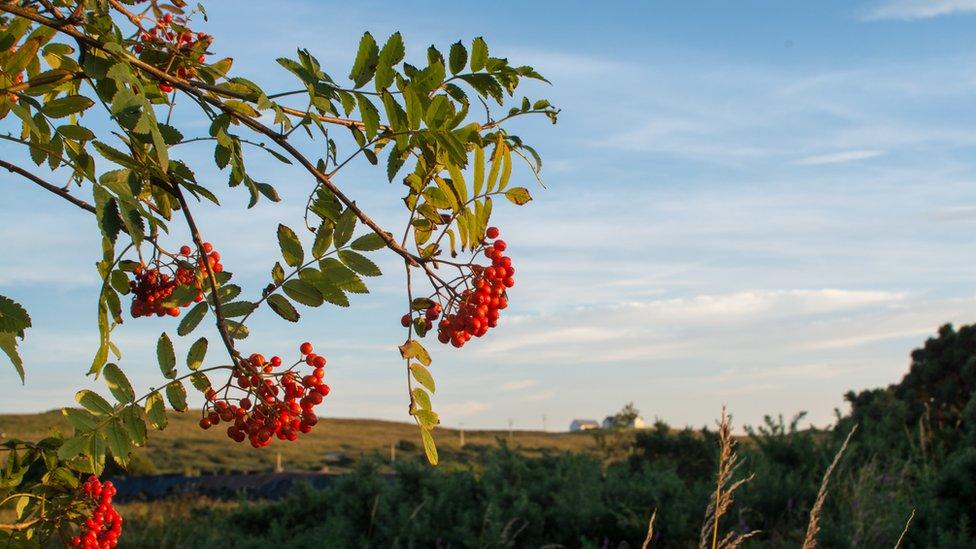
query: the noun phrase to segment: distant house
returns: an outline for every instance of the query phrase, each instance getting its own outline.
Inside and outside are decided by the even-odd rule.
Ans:
[[[570,432],[578,432],[593,429],[598,429],[600,426],[598,422],[594,420],[582,419],[574,419],[570,425]]]
[[[647,425],[641,416],[637,415],[627,423],[622,425],[615,423],[619,420],[614,416],[607,416],[602,423],[601,428],[606,429],[618,428],[627,429],[642,429]]]

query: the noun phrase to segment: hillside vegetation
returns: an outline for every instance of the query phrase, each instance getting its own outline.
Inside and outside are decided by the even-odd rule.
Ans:
[[[220,427],[204,431],[198,427],[199,411],[191,410],[184,414],[172,413],[168,428],[151,436],[148,445],[135,451],[132,473],[152,474],[173,473],[187,474],[233,471],[255,471],[273,469],[280,451],[283,467],[289,469],[317,470],[327,465],[332,471],[347,471],[350,464],[364,456],[377,455],[389,460],[391,444],[395,446],[397,459],[407,459],[424,454],[418,443],[415,425],[388,421],[361,419],[322,419],[316,429],[295,442],[257,451],[246,444],[236,444],[228,440]],[[513,431],[511,443],[524,456],[537,456],[544,452],[582,451],[594,448],[594,438],[584,433],[550,433],[538,431]],[[508,441],[509,431],[465,431],[465,449],[460,449],[460,435],[457,430],[437,428],[436,433],[439,449],[445,462],[471,460],[487,448],[498,448],[499,439]],[[7,438],[39,439],[56,429],[64,433],[72,432],[59,410],[38,414],[0,415],[0,432]]]

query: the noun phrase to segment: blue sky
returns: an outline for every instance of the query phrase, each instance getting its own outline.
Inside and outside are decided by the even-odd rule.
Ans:
[[[426,46],[485,35],[493,54],[533,65],[555,84],[529,88],[564,109],[557,127],[537,119],[512,128],[544,154],[547,190],[533,190],[536,200],[524,209],[496,208],[496,216],[521,277],[498,329],[459,352],[432,343],[438,387],[435,406],[448,426],[536,428],[565,428],[573,417],[600,418],[632,400],[648,419],[658,417],[677,425],[709,425],[725,402],[740,424],[806,409],[813,424],[829,424],[844,392],[896,382],[907,369],[909,352],[945,322],[971,323],[976,283],[976,160],[976,36],[976,0],[886,1],[614,3],[534,2],[529,5],[468,3],[210,2],[210,24],[217,51],[235,51],[237,71],[273,90],[291,88],[292,80],[273,60],[307,46],[334,76],[346,75],[362,30],[380,37],[403,31],[409,55],[420,56]],[[36,322],[23,347],[29,382],[21,388],[10,368],[0,368],[0,385],[16,388],[0,399],[0,412],[40,411],[69,404],[95,349],[98,240],[88,215],[3,173],[0,232],[0,289],[29,308]],[[297,329],[268,313],[257,315],[246,348],[285,355],[307,338],[330,358],[328,415],[407,420],[403,373],[394,345],[401,339],[403,269],[387,254],[378,258],[387,274],[350,308],[309,310]],[[259,180],[276,183],[285,201],[244,212],[245,193],[223,190],[226,177],[208,166],[210,149],[182,153],[218,189],[226,207],[203,214],[202,229],[254,296],[263,284],[276,251],[274,229],[278,221],[298,227],[309,178],[253,153],[249,162]],[[152,348],[160,330],[175,331],[175,321],[128,321],[115,336],[125,354],[121,364],[141,389],[160,382]],[[363,162],[345,171],[338,182],[386,226],[403,227],[399,189]],[[198,116],[180,110],[183,127],[206,131]],[[22,154],[4,143],[0,156],[21,159]],[[515,174],[532,187],[529,173]]]

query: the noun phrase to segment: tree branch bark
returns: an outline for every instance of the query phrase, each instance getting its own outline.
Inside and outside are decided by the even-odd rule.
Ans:
[[[93,214],[97,213],[95,207],[88,203],[73,196],[69,192],[46,181],[20,167],[6,161],[0,159],[0,167],[4,168],[13,173],[18,174],[38,185],[70,202],[75,205]]]

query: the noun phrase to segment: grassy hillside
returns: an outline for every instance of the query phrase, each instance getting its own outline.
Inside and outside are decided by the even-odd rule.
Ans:
[[[199,410],[181,414],[171,412],[169,428],[151,435],[149,444],[135,452],[134,470],[161,473],[186,473],[240,470],[266,470],[274,467],[277,452],[281,453],[283,466],[287,469],[318,469],[327,465],[334,471],[347,470],[351,462],[365,455],[379,454],[385,460],[389,460],[391,444],[397,446],[397,459],[411,458],[422,454],[417,428],[412,424],[387,421],[354,419],[322,419],[312,432],[293,442],[276,442],[267,448],[256,450],[245,444],[237,444],[227,438],[222,428],[203,431],[197,425]],[[442,460],[447,463],[469,461],[486,449],[499,446],[499,439],[508,439],[508,431],[465,431],[465,448],[459,448],[459,432],[453,429],[436,429],[435,434]],[[511,444],[527,456],[538,455],[546,451],[586,451],[594,446],[593,438],[588,434],[529,431],[514,431]],[[69,434],[70,429],[58,410],[39,414],[0,415],[0,432],[7,438],[37,439],[46,436],[53,428]]]

